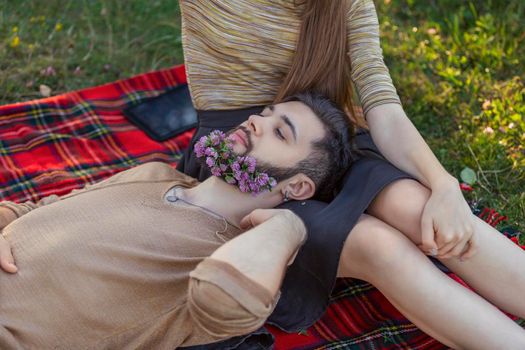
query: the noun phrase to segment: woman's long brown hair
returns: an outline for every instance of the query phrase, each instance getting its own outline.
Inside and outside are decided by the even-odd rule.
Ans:
[[[305,7],[302,14],[300,30],[294,55],[291,66],[276,95],[275,102],[278,103],[286,97],[301,92],[311,90],[322,94],[335,102],[337,106],[348,114],[354,124],[362,125],[363,121],[356,118],[352,100],[353,92],[351,80],[350,58],[347,53],[347,32],[346,28],[347,6],[348,2],[344,0],[305,0],[300,4]],[[295,6],[299,6],[296,1]]]

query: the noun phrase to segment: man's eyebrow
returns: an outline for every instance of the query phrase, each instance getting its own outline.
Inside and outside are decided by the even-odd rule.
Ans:
[[[296,129],[294,125],[288,117],[289,116],[283,115],[281,115],[282,120],[291,128],[294,138],[296,144],[297,142],[297,140]]]
[[[292,131],[294,138],[296,144],[297,142],[297,134],[296,129],[294,125],[291,121],[288,116],[284,115],[281,115],[281,119],[289,126]],[[275,108],[274,104],[271,104],[266,106],[272,113],[274,112]]]

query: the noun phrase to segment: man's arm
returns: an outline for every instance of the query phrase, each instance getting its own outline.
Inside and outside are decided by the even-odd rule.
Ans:
[[[52,195],[42,198],[39,202],[27,201],[22,203],[18,203],[10,201],[4,201],[0,202],[0,269],[10,273],[16,273],[17,270],[12,253],[10,244],[1,233],[5,227],[20,217],[35,209],[58,201],[68,196],[79,193],[91,188],[95,185],[97,185],[107,180],[105,180],[93,185],[87,185],[83,188],[79,189],[75,189],[67,195],[60,197],[57,195]]]
[[[39,207],[48,204],[58,201],[60,197],[56,195],[51,195],[41,199],[40,201],[36,202],[28,201],[21,203],[17,203],[10,201],[4,201],[0,202],[0,230],[1,230],[10,223],[18,218]]]
[[[6,272],[11,273],[15,273],[17,272],[17,268],[15,264],[14,265],[14,260],[9,242],[2,236],[4,235],[0,235],[0,268]]]
[[[306,236],[306,230],[301,220],[290,211],[281,209],[257,209],[242,220],[241,227],[245,228],[254,227],[221,246],[209,257],[203,260],[190,274],[187,303],[189,313],[201,337],[207,334],[208,342],[248,333],[261,327],[269,316],[278,301],[280,285],[287,267],[291,262]]]
[[[269,290],[272,295],[276,295],[279,289],[287,267],[306,238],[306,229],[301,219],[288,209],[259,209],[254,211],[242,221],[241,226],[253,228],[229,241],[216,250],[210,257],[230,264],[247,277]]]
[[[17,216],[15,212],[7,207],[3,206],[2,207],[3,202],[0,202],[0,231],[6,226],[17,218]]]
[[[128,172],[136,168],[134,168],[121,172],[101,181],[91,184],[85,184],[83,188],[74,189],[70,192],[62,196],[54,194],[41,198],[38,202],[29,201],[18,203],[11,201],[4,201],[0,202],[0,230],[1,230],[10,223],[33,210],[83,192],[111,183],[115,182]]]

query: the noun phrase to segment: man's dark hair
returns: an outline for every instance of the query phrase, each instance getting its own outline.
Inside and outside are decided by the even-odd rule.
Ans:
[[[347,115],[330,100],[319,93],[311,92],[301,92],[285,98],[279,103],[294,101],[301,102],[310,108],[323,124],[325,133],[323,138],[312,143],[312,153],[289,169],[272,167],[265,170],[278,181],[288,178],[299,173],[303,173],[312,179],[316,186],[315,199],[327,201],[333,199],[339,183],[345,173],[355,159],[356,153],[353,148],[353,128]]]

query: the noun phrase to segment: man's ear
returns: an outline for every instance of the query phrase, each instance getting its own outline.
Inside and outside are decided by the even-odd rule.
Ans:
[[[302,173],[300,173],[295,175],[291,178],[286,181],[287,183],[281,190],[283,194],[287,191],[288,198],[296,200],[304,200],[313,197],[316,191],[316,186],[312,179]]]

